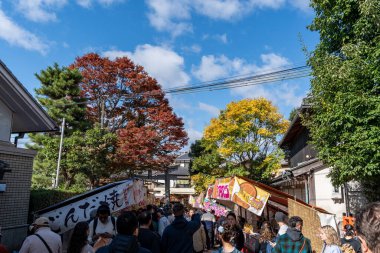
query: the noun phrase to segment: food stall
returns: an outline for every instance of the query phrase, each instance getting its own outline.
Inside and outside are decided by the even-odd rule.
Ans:
[[[315,231],[322,225],[335,225],[335,216],[322,209],[310,205],[290,195],[273,188],[269,186],[244,177],[230,177],[217,179],[212,189],[211,198],[217,202],[226,206],[232,206],[232,210],[238,215],[244,217],[249,225],[245,227],[244,231],[246,235],[246,247],[249,252],[253,252],[257,242],[257,238],[254,232],[258,232],[261,223],[265,220],[275,224],[274,219],[275,212],[282,211],[289,216],[300,216],[304,221],[304,225],[303,234],[311,240],[313,249],[320,252],[322,248],[322,241],[316,235]]]

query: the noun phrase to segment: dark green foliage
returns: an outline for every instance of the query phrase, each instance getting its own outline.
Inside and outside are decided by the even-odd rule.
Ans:
[[[292,121],[297,114],[298,112],[298,108],[293,108],[290,113],[289,116],[288,120],[291,122],[292,122]]]
[[[59,189],[32,189],[30,194],[29,211],[29,212],[32,216],[34,212],[35,212],[53,205],[70,198],[79,194],[83,192],[81,191],[71,191]],[[33,219],[31,215],[28,222],[31,223]]]
[[[311,99],[312,110],[310,115],[304,115],[305,122],[311,132],[312,142],[318,152],[320,157],[326,164],[331,165],[333,169],[330,175],[334,184],[339,185],[354,179],[369,184],[380,177],[380,47],[380,1],[376,0],[312,0],[312,6],[316,12],[316,16],[310,29],[319,32],[321,37],[320,43],[309,59],[309,64],[312,68]]]
[[[60,67],[56,64],[53,66],[41,71],[36,77],[41,81],[41,87],[36,90],[38,100],[46,109],[48,113],[57,123],[61,123],[63,117],[65,120],[64,138],[60,168],[60,185],[66,188],[88,188],[84,186],[96,186],[99,182],[99,178],[109,176],[111,172],[111,164],[116,144],[116,134],[110,133],[106,130],[101,128],[97,125],[91,126],[90,120],[86,120],[86,100],[81,97],[81,89],[79,85],[82,79],[81,75],[77,70]],[[34,167],[32,185],[35,188],[43,188],[50,187],[53,183],[56,172],[60,139],[60,133],[48,133],[44,134],[30,134],[33,143],[28,147],[39,151],[34,161]],[[78,175],[86,175],[78,181]]]
[[[83,130],[89,127],[88,121],[85,120],[86,108],[85,100],[81,95],[81,90],[79,86],[82,79],[82,77],[79,71],[75,69],[69,69],[65,67],[60,67],[55,63],[53,67],[49,66],[46,70],[42,70],[40,73],[35,75],[41,83],[41,87],[35,90],[36,92],[38,101],[45,107],[50,117],[60,125],[64,117],[66,122],[66,127],[65,131],[68,133],[74,129],[77,130]]]

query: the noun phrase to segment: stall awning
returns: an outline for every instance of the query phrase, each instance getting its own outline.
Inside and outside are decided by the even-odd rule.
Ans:
[[[330,213],[321,208],[307,204],[303,201],[296,198],[295,197],[264,184],[244,177],[235,176],[233,177],[221,178],[217,179],[213,187],[211,198],[221,201],[230,201],[257,215],[261,215],[266,205],[268,205],[274,208],[282,211],[288,213],[288,198],[323,213],[329,214]]]

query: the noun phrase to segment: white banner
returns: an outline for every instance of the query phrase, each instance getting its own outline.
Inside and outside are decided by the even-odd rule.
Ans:
[[[48,218],[51,223],[51,228],[59,233],[63,233],[73,228],[79,221],[88,221],[90,218],[90,214],[93,210],[97,210],[101,203],[107,202],[112,212],[116,212],[134,205],[142,206],[145,205],[145,200],[147,195],[147,191],[143,184],[143,180],[130,180],[116,186],[90,196],[49,212],[39,214]]]

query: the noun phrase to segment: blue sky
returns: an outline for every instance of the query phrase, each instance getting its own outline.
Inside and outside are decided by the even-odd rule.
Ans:
[[[64,66],[71,64],[75,58],[89,52],[96,52],[107,57],[128,56],[136,63],[144,66],[148,73],[157,79],[164,89],[174,87],[245,74],[252,74],[296,66],[306,65],[306,57],[302,49],[303,43],[310,52],[318,42],[318,34],[310,32],[305,28],[313,20],[313,12],[308,6],[308,0],[0,0],[0,58],[33,95],[36,88],[40,85],[34,74],[56,62]],[[214,116],[230,102],[242,99],[263,96],[273,101],[287,118],[290,110],[299,105],[309,88],[309,79],[299,79],[229,90],[169,96],[170,102],[176,113],[183,118],[191,141],[201,137],[203,129]]]

